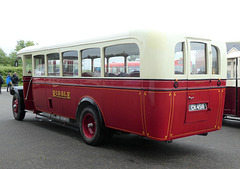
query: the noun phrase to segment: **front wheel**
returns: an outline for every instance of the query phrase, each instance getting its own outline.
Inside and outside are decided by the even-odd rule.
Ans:
[[[13,115],[15,119],[15,120],[22,121],[24,119],[25,115],[24,107],[23,102],[22,104],[20,98],[18,94],[14,94],[12,101],[12,109]]]
[[[105,127],[101,123],[99,115],[93,107],[87,107],[83,109],[80,116],[79,123],[80,133],[85,143],[94,146],[99,145],[103,142],[104,138]]]

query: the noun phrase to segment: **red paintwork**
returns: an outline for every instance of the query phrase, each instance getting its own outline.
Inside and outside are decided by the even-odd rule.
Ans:
[[[182,80],[178,81],[179,87],[174,89],[174,80],[146,80],[140,79],[136,80],[128,79],[94,79],[82,78],[78,79],[68,78],[38,78],[34,77],[32,83],[32,96],[35,103],[27,107],[34,107],[35,110],[42,111],[70,118],[75,119],[77,107],[81,99],[85,97],[90,97],[95,101],[101,111],[106,126],[110,128],[116,129],[149,137],[156,140],[170,140],[182,137],[214,131],[220,129],[222,124],[221,122],[222,118],[225,95],[226,80],[221,80],[221,87],[217,86],[217,80]],[[197,103],[208,103],[208,110],[188,112],[188,108],[189,104],[194,104]],[[62,92],[62,98],[57,97],[53,97],[53,90]],[[24,84],[24,94],[26,94],[27,84]],[[189,96],[195,98],[189,101]]]
[[[23,89],[24,94],[25,108],[25,109],[30,110],[34,110],[34,105],[32,93],[32,87],[31,78],[33,77],[25,76],[23,78],[23,85],[24,91]],[[27,94],[27,90],[28,92],[28,97]],[[29,86],[29,90],[28,88]]]
[[[236,87],[227,87],[226,90],[226,97],[224,111],[224,115],[228,115],[238,117],[240,117],[240,103],[238,98],[238,113],[236,115]],[[240,97],[240,88],[238,88],[238,97],[239,99]]]

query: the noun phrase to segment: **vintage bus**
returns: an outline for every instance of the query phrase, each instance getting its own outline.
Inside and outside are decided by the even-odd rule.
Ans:
[[[232,118],[232,119],[240,117],[240,107],[239,103],[240,95],[240,91],[239,86],[240,88],[239,79],[240,78],[239,71],[239,66],[240,52],[235,52],[227,55],[227,72],[226,91],[226,95],[224,111],[224,117],[227,118]]]
[[[80,134],[85,142],[90,145],[98,145],[110,138],[115,131],[135,134],[159,141],[170,141],[178,138],[195,135],[203,135],[220,129],[222,124],[223,110],[225,98],[226,76],[226,44],[201,37],[189,36],[185,34],[176,34],[163,32],[155,30],[135,30],[121,35],[100,39],[49,46],[37,46],[25,48],[18,52],[18,56],[23,59],[23,87],[16,87],[11,92],[13,96],[12,106],[14,118],[18,120],[24,120],[26,110],[39,115],[46,115],[50,118],[57,118],[78,126]]]

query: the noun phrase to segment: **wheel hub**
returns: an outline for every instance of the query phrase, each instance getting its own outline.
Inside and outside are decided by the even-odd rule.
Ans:
[[[95,124],[95,120],[93,116],[89,113],[85,115],[82,122],[82,126],[84,135],[88,138],[92,138],[94,136],[96,127]]]
[[[18,100],[16,99],[13,104],[13,111],[16,113],[18,113],[18,106],[19,108],[18,104]]]

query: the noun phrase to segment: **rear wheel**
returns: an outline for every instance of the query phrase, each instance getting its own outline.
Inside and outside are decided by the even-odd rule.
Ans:
[[[12,101],[12,109],[13,115],[16,120],[21,121],[24,119],[25,115],[25,113],[23,103],[21,103],[20,98],[18,94],[14,94]]]
[[[89,144],[90,145],[97,145],[101,144],[104,140],[105,134],[105,128],[101,122],[100,119],[99,115],[93,107],[89,106],[85,108],[84,108],[80,116],[79,123],[80,133],[85,143]]]

